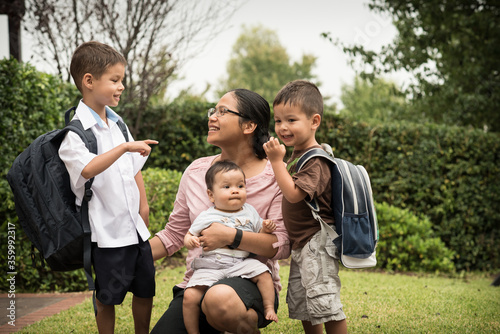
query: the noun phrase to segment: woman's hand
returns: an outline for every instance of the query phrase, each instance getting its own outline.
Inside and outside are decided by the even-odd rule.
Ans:
[[[199,239],[200,243],[205,251],[208,251],[224,247],[230,245],[233,241],[236,234],[236,229],[222,225],[221,223],[212,223],[209,227],[203,230]]]

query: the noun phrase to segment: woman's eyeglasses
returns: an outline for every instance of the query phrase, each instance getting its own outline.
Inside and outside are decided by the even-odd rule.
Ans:
[[[221,117],[225,115],[227,113],[231,113],[243,118],[248,118],[248,117],[238,112],[233,111],[228,109],[224,107],[221,107],[217,108],[210,108],[207,113],[207,115],[209,118],[213,115],[214,115],[215,113],[216,117]]]

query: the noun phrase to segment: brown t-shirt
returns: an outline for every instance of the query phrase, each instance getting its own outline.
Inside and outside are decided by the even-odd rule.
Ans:
[[[333,224],[333,217],[331,205],[331,173],[327,160],[318,157],[310,159],[302,168],[299,173],[295,173],[297,159],[309,149],[298,151],[294,151],[288,162],[288,169],[295,183],[295,185],[307,193],[306,199],[310,199],[316,196],[320,209],[320,214],[323,220],[328,224]],[[283,217],[292,245],[292,249],[302,248],[312,237],[317,232],[321,229],[320,223],[313,217],[310,209],[304,201],[296,203],[290,203],[283,196],[282,205]]]

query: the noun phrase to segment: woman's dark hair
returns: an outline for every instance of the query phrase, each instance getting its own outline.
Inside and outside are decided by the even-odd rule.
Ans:
[[[263,144],[267,142],[270,136],[269,131],[269,126],[271,114],[269,103],[260,95],[252,91],[245,89],[235,89],[230,91],[236,96],[238,111],[243,114],[246,118],[240,118],[240,123],[242,123],[249,119],[257,125],[253,138],[253,149],[256,156],[260,159],[266,159],[266,154],[263,148]]]

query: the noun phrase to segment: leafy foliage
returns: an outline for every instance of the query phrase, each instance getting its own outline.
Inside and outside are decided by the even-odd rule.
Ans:
[[[176,197],[178,187],[182,174],[180,171],[157,168],[148,168],[143,172],[143,176],[146,188],[148,201],[150,209],[150,213],[149,217],[150,221],[149,229],[151,233],[155,233],[163,229],[168,222],[168,218],[173,209],[174,202]]]
[[[82,291],[87,289],[87,282],[83,269],[67,272],[57,272],[51,271],[49,267],[45,266],[38,251],[35,250],[35,263],[31,258],[31,244],[20,227],[17,223],[17,216],[10,221],[16,224],[16,263],[18,275],[16,277],[16,289],[19,291],[36,292],[43,291],[58,291],[62,292],[73,291]],[[181,176],[181,172],[170,170],[166,170],[155,168],[151,168],[143,171],[143,176],[147,192],[148,201],[150,206],[150,221],[149,230],[153,234],[163,229],[172,210]],[[2,242],[2,251],[0,258],[5,264],[7,254],[6,247]],[[5,279],[0,282],[0,291],[8,291],[8,283]],[[2,224],[2,232],[5,228]],[[15,213],[10,212],[14,217]]]
[[[127,62],[124,83],[126,89],[121,98],[122,102],[117,109],[126,120],[132,135],[137,135],[144,119],[143,115],[146,111],[152,98],[164,91],[179,69],[188,60],[194,56],[225,27],[217,23],[225,20],[233,14],[237,6],[234,2],[226,0],[211,1],[151,0],[146,1],[132,0],[117,0],[113,1],[85,0],[62,1],[56,0],[26,0],[26,13],[23,23],[26,30],[37,44],[35,48],[35,59],[41,59],[48,65],[55,68],[56,73],[70,82],[69,66],[74,49],[85,41],[97,40],[112,46],[124,56]]]
[[[55,287],[64,291],[75,289],[78,285],[78,276],[84,280],[84,275],[74,272],[68,275],[62,276],[57,273],[48,273],[42,268],[40,273],[31,267],[32,263],[30,256],[31,246],[17,222],[17,216],[15,212],[12,192],[6,178],[7,173],[15,158],[37,137],[50,130],[62,127],[64,123],[64,112],[70,107],[76,104],[77,98],[77,91],[73,86],[62,81],[57,77],[39,72],[32,66],[28,64],[22,64],[13,59],[5,59],[0,61],[0,115],[2,119],[0,127],[0,138],[2,138],[2,155],[0,159],[1,176],[0,181],[0,216],[1,222],[0,233],[5,239],[0,242],[0,262],[7,266],[7,232],[9,228],[9,223],[14,225],[15,236],[16,270],[20,274],[16,276],[16,288],[34,291],[41,289],[50,289]],[[0,289],[5,290],[7,281],[3,280],[0,284]],[[54,283],[55,277],[59,277],[58,281]],[[10,271],[5,268],[4,272]]]
[[[432,229],[432,224],[428,218],[424,216],[420,218],[410,212],[406,209],[401,209],[391,206],[386,203],[375,203],[379,225],[380,239],[377,248],[377,254],[378,266],[385,269],[397,271],[412,272],[442,272],[449,273],[454,272],[455,268],[453,261],[454,257],[454,252],[447,248],[444,243]]]
[[[285,49],[280,43],[277,33],[262,26],[258,25],[253,27],[247,27],[243,26],[243,31],[236,42],[233,46],[233,55],[229,61],[227,67],[228,78],[223,81],[222,86],[218,93],[222,96],[226,92],[231,89],[243,87],[255,91],[265,98],[268,102],[272,103],[276,94],[285,83],[297,79],[302,79],[314,81],[315,77],[311,72],[315,65],[316,59],[313,55],[303,54],[301,61],[290,64],[290,58]]]
[[[6,179],[7,172],[15,158],[38,136],[53,129],[64,126],[64,112],[70,107],[76,104],[77,98],[77,90],[70,85],[65,83],[56,77],[39,72],[32,66],[28,64],[21,64],[16,60],[12,58],[0,60],[0,116],[2,120],[0,127],[0,137],[2,141],[2,154],[0,158],[0,217],[2,224],[2,232],[7,221],[13,219],[13,215],[5,215],[9,210],[14,208],[11,191]]]
[[[500,139],[498,133],[491,133],[460,127],[450,127],[433,124],[391,123],[371,125],[361,122],[356,122],[330,114],[326,114],[317,136],[318,142],[326,142],[331,144],[337,156],[365,166],[369,172],[376,202],[385,202],[400,208],[407,209],[416,214],[425,214],[431,220],[433,229],[449,248],[458,253],[455,262],[458,270],[491,270],[500,266],[500,255],[497,251],[498,245],[500,214],[496,208],[500,202]]]
[[[362,77],[373,78],[384,73],[401,70],[407,71],[412,74],[415,80],[406,91],[412,99],[414,112],[436,122],[480,128],[487,126],[490,131],[500,131],[500,78],[499,74],[500,62],[500,7],[497,2],[478,0],[469,1],[411,0],[372,0],[369,7],[375,11],[390,15],[399,33],[392,43],[382,48],[379,53],[365,49],[362,45],[342,46],[345,52],[362,63]],[[324,34],[328,39],[330,34]]]
[[[206,137],[208,130],[208,125],[207,110],[215,104],[194,100],[179,100],[168,105],[158,106],[153,108],[149,108],[145,117],[156,120],[155,122],[149,122],[142,127],[139,134],[140,138],[151,138],[159,141],[159,144],[154,146],[146,167],[159,167],[165,169],[172,169],[182,171],[195,159],[204,156],[218,153],[218,148],[211,145],[206,142]]]
[[[393,82],[388,82],[382,79],[377,79],[372,81],[366,80],[356,77],[353,85],[343,85],[342,88],[341,98],[344,108],[340,110],[340,114],[350,119],[358,121],[384,122],[415,118],[415,115],[410,115],[405,111],[409,109],[404,95]]]

